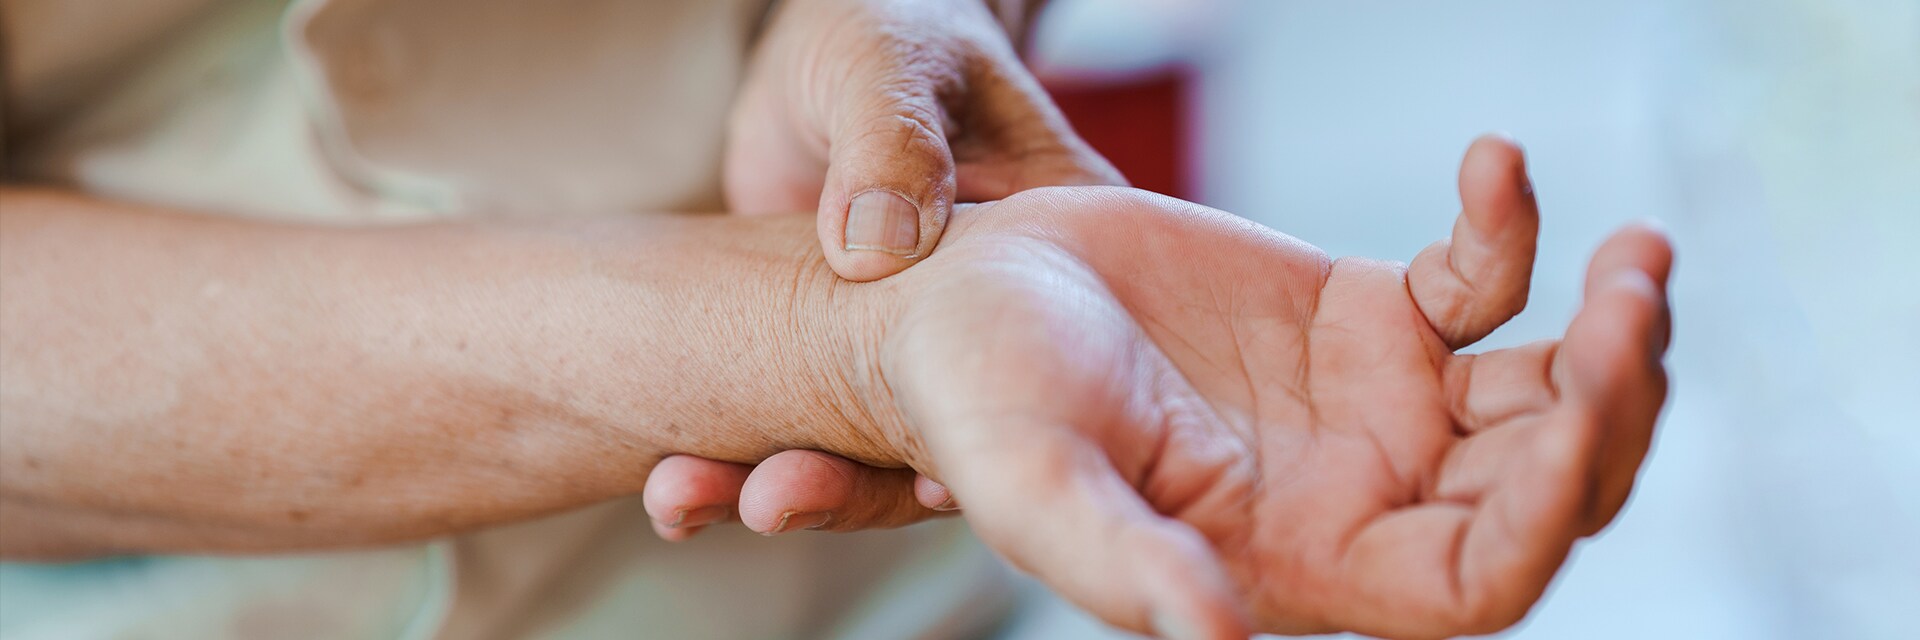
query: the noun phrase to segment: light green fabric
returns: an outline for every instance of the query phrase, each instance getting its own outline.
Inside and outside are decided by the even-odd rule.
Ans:
[[[309,638],[379,638],[422,639],[432,637],[451,594],[445,544],[380,551],[249,559],[192,557],[128,557],[67,564],[0,563],[0,637],[15,640],[102,638],[298,639]]]

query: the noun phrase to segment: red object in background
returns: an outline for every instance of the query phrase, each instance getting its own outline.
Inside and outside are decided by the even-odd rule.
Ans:
[[[1109,159],[1135,187],[1191,200],[1186,172],[1188,150],[1186,100],[1190,73],[1181,69],[1172,69],[1117,81],[1073,81],[1049,82],[1047,89],[1078,133],[1095,149]]]

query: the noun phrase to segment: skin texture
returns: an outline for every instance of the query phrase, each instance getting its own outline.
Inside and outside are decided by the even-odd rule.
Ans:
[[[1593,533],[1615,515],[1628,492],[1665,394],[1667,243],[1657,232],[1630,228],[1607,242],[1595,256],[1585,305],[1564,340],[1470,356],[1453,354],[1522,308],[1537,223],[1513,147],[1485,140],[1470,154],[1463,172],[1466,209],[1449,248],[1434,249],[1412,267],[1359,259],[1333,261],[1312,248],[1220,213],[1120,192],[1041,190],[1000,203],[958,242],[901,279],[939,281],[939,288],[904,307],[882,350],[880,375],[929,453],[927,468],[969,506],[968,518],[988,544],[1106,620],[1128,629],[1238,638],[1251,628],[1290,633],[1347,630],[1399,638],[1491,632],[1517,621],[1541,593],[1576,538]],[[1056,213],[1012,216],[999,207]],[[1101,210],[1099,218],[1057,212]]]
[[[852,340],[842,314],[858,312],[835,294],[849,285],[826,270],[805,218],[633,215],[527,223],[475,222],[367,229],[329,229],[212,218],[53,191],[0,188],[0,510],[0,552],[9,558],[64,559],[116,553],[261,552],[379,544],[443,535],[639,493],[650,467],[668,452],[692,452],[712,459],[751,462],[794,448],[874,453],[884,445],[845,419]]]
[[[1668,243],[1654,230],[1628,228],[1594,255],[1586,302],[1563,341],[1468,356],[1453,352],[1520,309],[1537,221],[1517,148],[1492,138],[1474,145],[1462,170],[1463,215],[1447,248],[1431,250],[1411,265],[1342,259],[1225,213],[1125,188],[1044,188],[956,213],[941,250],[906,274],[858,285],[834,278],[797,219],[625,216],[560,228],[454,225],[349,232],[215,221],[54,194],[7,192],[0,233],[5,393],[0,395],[0,496],[8,523],[0,548],[9,557],[67,557],[116,552],[265,551],[379,543],[440,535],[641,491],[640,481],[666,451],[749,464],[791,449],[820,449],[872,467],[917,470],[949,486],[977,533],[1000,554],[1114,626],[1183,639],[1342,630],[1401,638],[1491,631],[1513,623],[1534,603],[1576,539],[1608,523],[1627,496],[1664,398]],[[895,505],[894,523],[931,516],[913,492],[856,494]]]
[[[1019,59],[1007,31],[1024,25],[1032,3],[968,0],[791,0],[780,3],[759,43],[730,120],[724,170],[729,209],[745,214],[818,210],[819,236],[828,262],[837,274],[854,281],[870,281],[897,273],[936,249],[954,203],[995,200],[1035,186],[1125,184],[1113,167],[1081,141]],[[916,244],[902,252],[850,249],[847,222],[854,197],[871,192],[896,196],[918,216]]]
[[[1041,3],[1027,0],[789,0],[769,21],[731,118],[724,179],[731,209],[748,215],[818,209],[819,236],[829,264],[849,281],[870,281],[899,273],[936,249],[954,203],[997,200],[1029,188],[1068,185],[1125,185],[1125,179],[1077,136],[1017,55],[1017,46]],[[683,540],[715,522],[743,521],[756,531],[778,534],[793,515],[826,514],[841,527],[895,526],[909,514],[958,509],[945,487],[922,476],[866,466],[820,451],[796,450],[751,467],[688,456],[669,458],[650,476],[647,500],[657,533],[668,540]],[[918,245],[909,255],[848,248],[847,222],[854,197],[871,192],[899,195],[918,217]],[[857,511],[836,508],[851,501],[867,506]]]
[[[1599,531],[1623,506],[1665,396],[1669,246],[1657,229],[1635,227],[1618,232],[1593,257],[1585,305],[1564,339],[1475,355],[1456,354],[1523,309],[1539,220],[1519,148],[1501,138],[1484,138],[1471,149],[1461,171],[1462,213],[1451,237],[1422,252],[1410,266],[1362,259],[1332,260],[1310,246],[1215,211],[1124,190],[1038,190],[969,213],[933,259],[880,285],[906,291],[878,351],[870,405],[901,409],[880,422],[896,425],[914,466],[951,486],[977,533],[1008,558],[1117,627],[1180,637],[1242,637],[1250,629],[1291,634],[1348,630],[1394,638],[1493,632],[1518,620],[1538,598],[1576,539]],[[828,483],[788,474],[809,507],[832,505],[827,530],[898,524],[915,489],[906,476],[841,471]],[[741,502],[750,526],[763,530],[775,508]]]

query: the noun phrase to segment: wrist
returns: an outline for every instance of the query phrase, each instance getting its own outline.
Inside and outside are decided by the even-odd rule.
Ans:
[[[918,458],[917,440],[905,427],[880,369],[882,344],[899,288],[885,283],[853,283],[835,276],[815,242],[799,267],[794,305],[788,319],[795,330],[790,346],[796,350],[793,367],[803,395],[813,400],[820,415],[806,425],[811,441],[805,447],[829,452],[869,465],[883,467],[912,466]]]
[[[854,376],[872,351],[873,299],[828,270],[808,216],[723,217],[666,215],[593,222],[559,235],[559,242],[537,251],[562,272],[532,275],[545,300],[520,300],[554,323],[578,322],[578,327],[530,332],[521,326],[507,342],[554,377],[540,392],[582,423],[609,430],[608,439],[627,444],[637,469],[671,453],[750,463],[787,449],[820,449],[869,463],[898,466],[901,458],[865,407]]]

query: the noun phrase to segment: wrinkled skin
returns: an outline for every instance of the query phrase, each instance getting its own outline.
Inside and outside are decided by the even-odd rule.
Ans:
[[[1113,625],[1173,637],[1244,637],[1250,630],[1295,633],[1347,630],[1395,638],[1492,632],[1518,620],[1538,598],[1577,538],[1599,531],[1624,504],[1665,395],[1667,241],[1654,229],[1628,227],[1599,248],[1590,268],[1586,302],[1564,339],[1474,355],[1457,354],[1524,307],[1538,220],[1518,149],[1501,139],[1483,139],[1470,151],[1460,178],[1464,210],[1451,238],[1426,250],[1410,266],[1360,259],[1332,260],[1312,246],[1220,212],[1127,189],[1044,189],[957,214],[939,251],[912,271],[847,294],[876,300],[872,326],[852,329],[876,337],[856,413],[871,415],[901,460],[945,483],[980,536],[1006,558]],[[859,498],[841,509],[886,513],[863,524],[893,525],[933,513],[894,507],[913,491],[909,472],[849,480]]]
[[[1022,16],[995,16],[981,0],[788,0],[778,3],[758,43],[729,120],[724,179],[730,211],[754,214],[816,210],[819,234],[829,267],[848,280],[869,281],[896,274],[935,250],[954,203],[994,200],[1040,186],[1125,184],[1110,164],[1082,142],[1020,59],[1007,29],[1021,30]],[[917,249],[906,255],[847,248],[849,207],[855,198],[870,191],[896,195],[919,216]]]
[[[828,265],[844,278],[864,282],[896,274],[936,250],[954,203],[997,200],[1027,189],[1063,185],[1125,185],[1125,179],[1077,135],[1017,55],[1015,41],[1035,3],[960,0],[786,0],[769,16],[730,116],[723,178],[730,210],[747,216],[817,210],[817,227]],[[946,488],[926,478],[858,464],[824,452],[797,450],[779,454],[753,467],[687,456],[668,457],[650,475],[647,507],[657,515],[655,529],[666,540],[684,540],[711,523],[744,519],[759,532],[801,528],[783,514],[832,511],[832,529],[893,526],[957,508]],[[875,190],[900,195],[920,211],[920,249],[915,257],[846,249],[845,235],[852,198]],[[858,511],[830,507],[857,502],[869,507]]]

